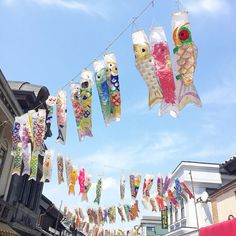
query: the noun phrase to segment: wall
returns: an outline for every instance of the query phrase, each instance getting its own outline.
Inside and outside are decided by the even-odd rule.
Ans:
[[[219,196],[215,199],[217,207],[218,217],[218,221],[220,222],[225,221],[227,220],[229,215],[233,214],[235,218],[236,216],[236,196],[235,191],[236,193],[236,187],[227,192],[226,192]]]

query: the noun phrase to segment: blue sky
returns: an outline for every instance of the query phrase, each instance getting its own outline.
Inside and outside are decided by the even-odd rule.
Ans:
[[[131,33],[137,29],[144,28],[147,33],[153,25],[162,25],[165,29],[170,46],[173,50],[171,34],[171,13],[177,10],[176,1],[158,0],[154,7],[149,9],[137,23],[126,32],[112,47],[109,51],[116,54],[118,61],[120,79],[122,106],[122,120],[118,123],[112,123],[108,129],[104,124],[95,85],[93,89],[93,138],[88,138],[79,143],[76,130],[74,116],[70,102],[68,99],[68,115],[67,144],[63,146],[56,143],[57,130],[55,116],[53,122],[53,137],[47,141],[47,146],[66,155],[70,156],[73,163],[79,167],[84,166],[86,170],[92,174],[94,184],[101,175],[105,183],[102,199],[102,206],[117,205],[119,201],[119,178],[123,173],[126,177],[126,202],[130,201],[130,192],[128,180],[128,176],[131,172],[144,174],[169,174],[183,160],[190,160],[221,163],[235,153],[236,147],[235,135],[236,114],[235,110],[236,104],[236,57],[236,4],[234,0],[182,0],[182,8],[189,10],[193,38],[197,45],[199,50],[198,62],[195,77],[195,84],[204,106],[200,109],[192,105],[187,106],[181,113],[179,118],[175,119],[167,115],[163,117],[158,117],[158,106],[154,107],[152,111],[148,111],[147,100],[147,88],[135,67],[132,46]],[[19,80],[47,86],[53,95],[60,88],[77,74],[102,52],[112,40],[144,7],[150,1],[125,0],[127,1],[91,0],[84,1],[68,0],[0,0],[0,26],[1,30],[0,45],[0,66],[7,80]],[[59,206],[61,200],[71,208],[79,206],[88,207],[79,201],[78,190],[75,197],[67,197],[67,185],[58,186],[56,165],[54,164],[52,182],[44,186],[44,194]],[[89,195],[90,203],[94,200],[95,193],[93,188]],[[141,199],[140,192],[137,198]],[[127,224],[123,227],[131,227]]]

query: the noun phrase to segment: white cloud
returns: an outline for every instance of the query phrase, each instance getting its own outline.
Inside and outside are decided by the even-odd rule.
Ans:
[[[227,0],[184,0],[182,1],[185,8],[192,13],[194,13],[198,14],[203,13],[205,14],[206,12],[210,14],[228,14],[230,10],[230,8],[229,4]]]
[[[97,15],[104,18],[107,18],[108,11],[107,4],[104,4],[103,0],[98,3],[87,3],[89,2],[83,3],[79,0],[22,0],[22,2],[32,2],[40,6],[44,6],[59,7],[64,8],[70,10],[76,10],[91,15]],[[19,3],[15,0],[4,0],[5,4],[9,5],[9,6],[14,4],[15,3]]]

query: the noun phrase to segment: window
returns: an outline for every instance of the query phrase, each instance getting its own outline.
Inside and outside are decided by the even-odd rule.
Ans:
[[[172,209],[172,205],[171,203],[169,207],[170,213],[170,224],[173,224],[173,214]]]
[[[175,208],[175,222],[179,221],[178,220],[178,210],[179,209]]]
[[[1,175],[4,164],[5,159],[7,154],[7,150],[3,147],[1,147],[0,150],[0,177]]]
[[[184,201],[182,197],[180,202],[181,212],[181,219],[185,218],[185,212],[184,205]]]

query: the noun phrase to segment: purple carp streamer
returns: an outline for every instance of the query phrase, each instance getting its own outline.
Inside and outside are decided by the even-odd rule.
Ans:
[[[106,66],[107,79],[110,90],[110,94],[111,114],[111,120],[118,121],[120,121],[121,117],[121,101],[120,90],[119,79],[117,61],[115,55],[116,54],[111,53],[110,54],[106,54],[104,57],[104,59]]]
[[[57,160],[58,176],[58,183],[60,184],[64,182],[63,171],[64,167],[63,162],[63,157],[61,153],[58,153]]]
[[[180,111],[189,103],[193,103],[198,106],[202,106],[199,96],[193,83],[193,79],[196,66],[198,49],[194,42],[193,43],[190,27],[190,25],[187,12],[177,12],[172,15],[172,27],[174,46],[175,46],[174,51],[174,66],[176,81],[176,93]]]
[[[102,112],[105,123],[108,126],[111,121],[111,107],[110,90],[109,83],[107,80],[106,65],[104,61],[105,60],[98,60],[94,62],[93,67],[94,65],[95,77],[96,85],[100,102]]]
[[[170,113],[173,117],[177,117],[179,112],[178,108],[178,104],[176,103],[176,99],[175,90],[176,90],[173,72],[172,73],[172,68],[169,48],[164,30],[162,27],[155,27],[151,29],[150,37],[151,49],[154,60],[155,71],[157,76],[159,79],[160,84],[162,91],[163,97],[163,101],[161,102],[159,115],[162,115],[166,113]]]
[[[65,144],[66,140],[66,128],[67,112],[66,95],[66,91],[64,90],[59,90],[57,96],[57,118],[58,134],[57,141],[62,144]]]
[[[159,79],[156,75],[154,68],[154,61],[147,36],[144,31],[145,30],[140,30],[132,34],[133,48],[135,56],[136,66],[144,80],[149,90],[149,98],[148,100],[149,108],[151,108],[156,104],[162,102],[163,98],[162,92],[160,86]]]
[[[83,116],[83,109],[81,104],[80,93],[80,83],[73,83],[70,85],[71,93],[71,100],[74,112],[76,122],[76,126],[78,134],[79,136],[80,126],[81,120]]]
[[[43,175],[40,181],[43,182],[50,182],[51,180],[52,172],[53,162],[54,150],[50,149],[51,150],[46,150],[45,153],[43,164]]]
[[[93,137],[92,132],[92,119],[91,115],[92,111],[92,87],[93,85],[92,72],[88,70],[84,70],[81,74],[80,85],[80,93],[81,105],[83,112],[79,127],[79,138],[81,142],[83,140],[85,136]]]

